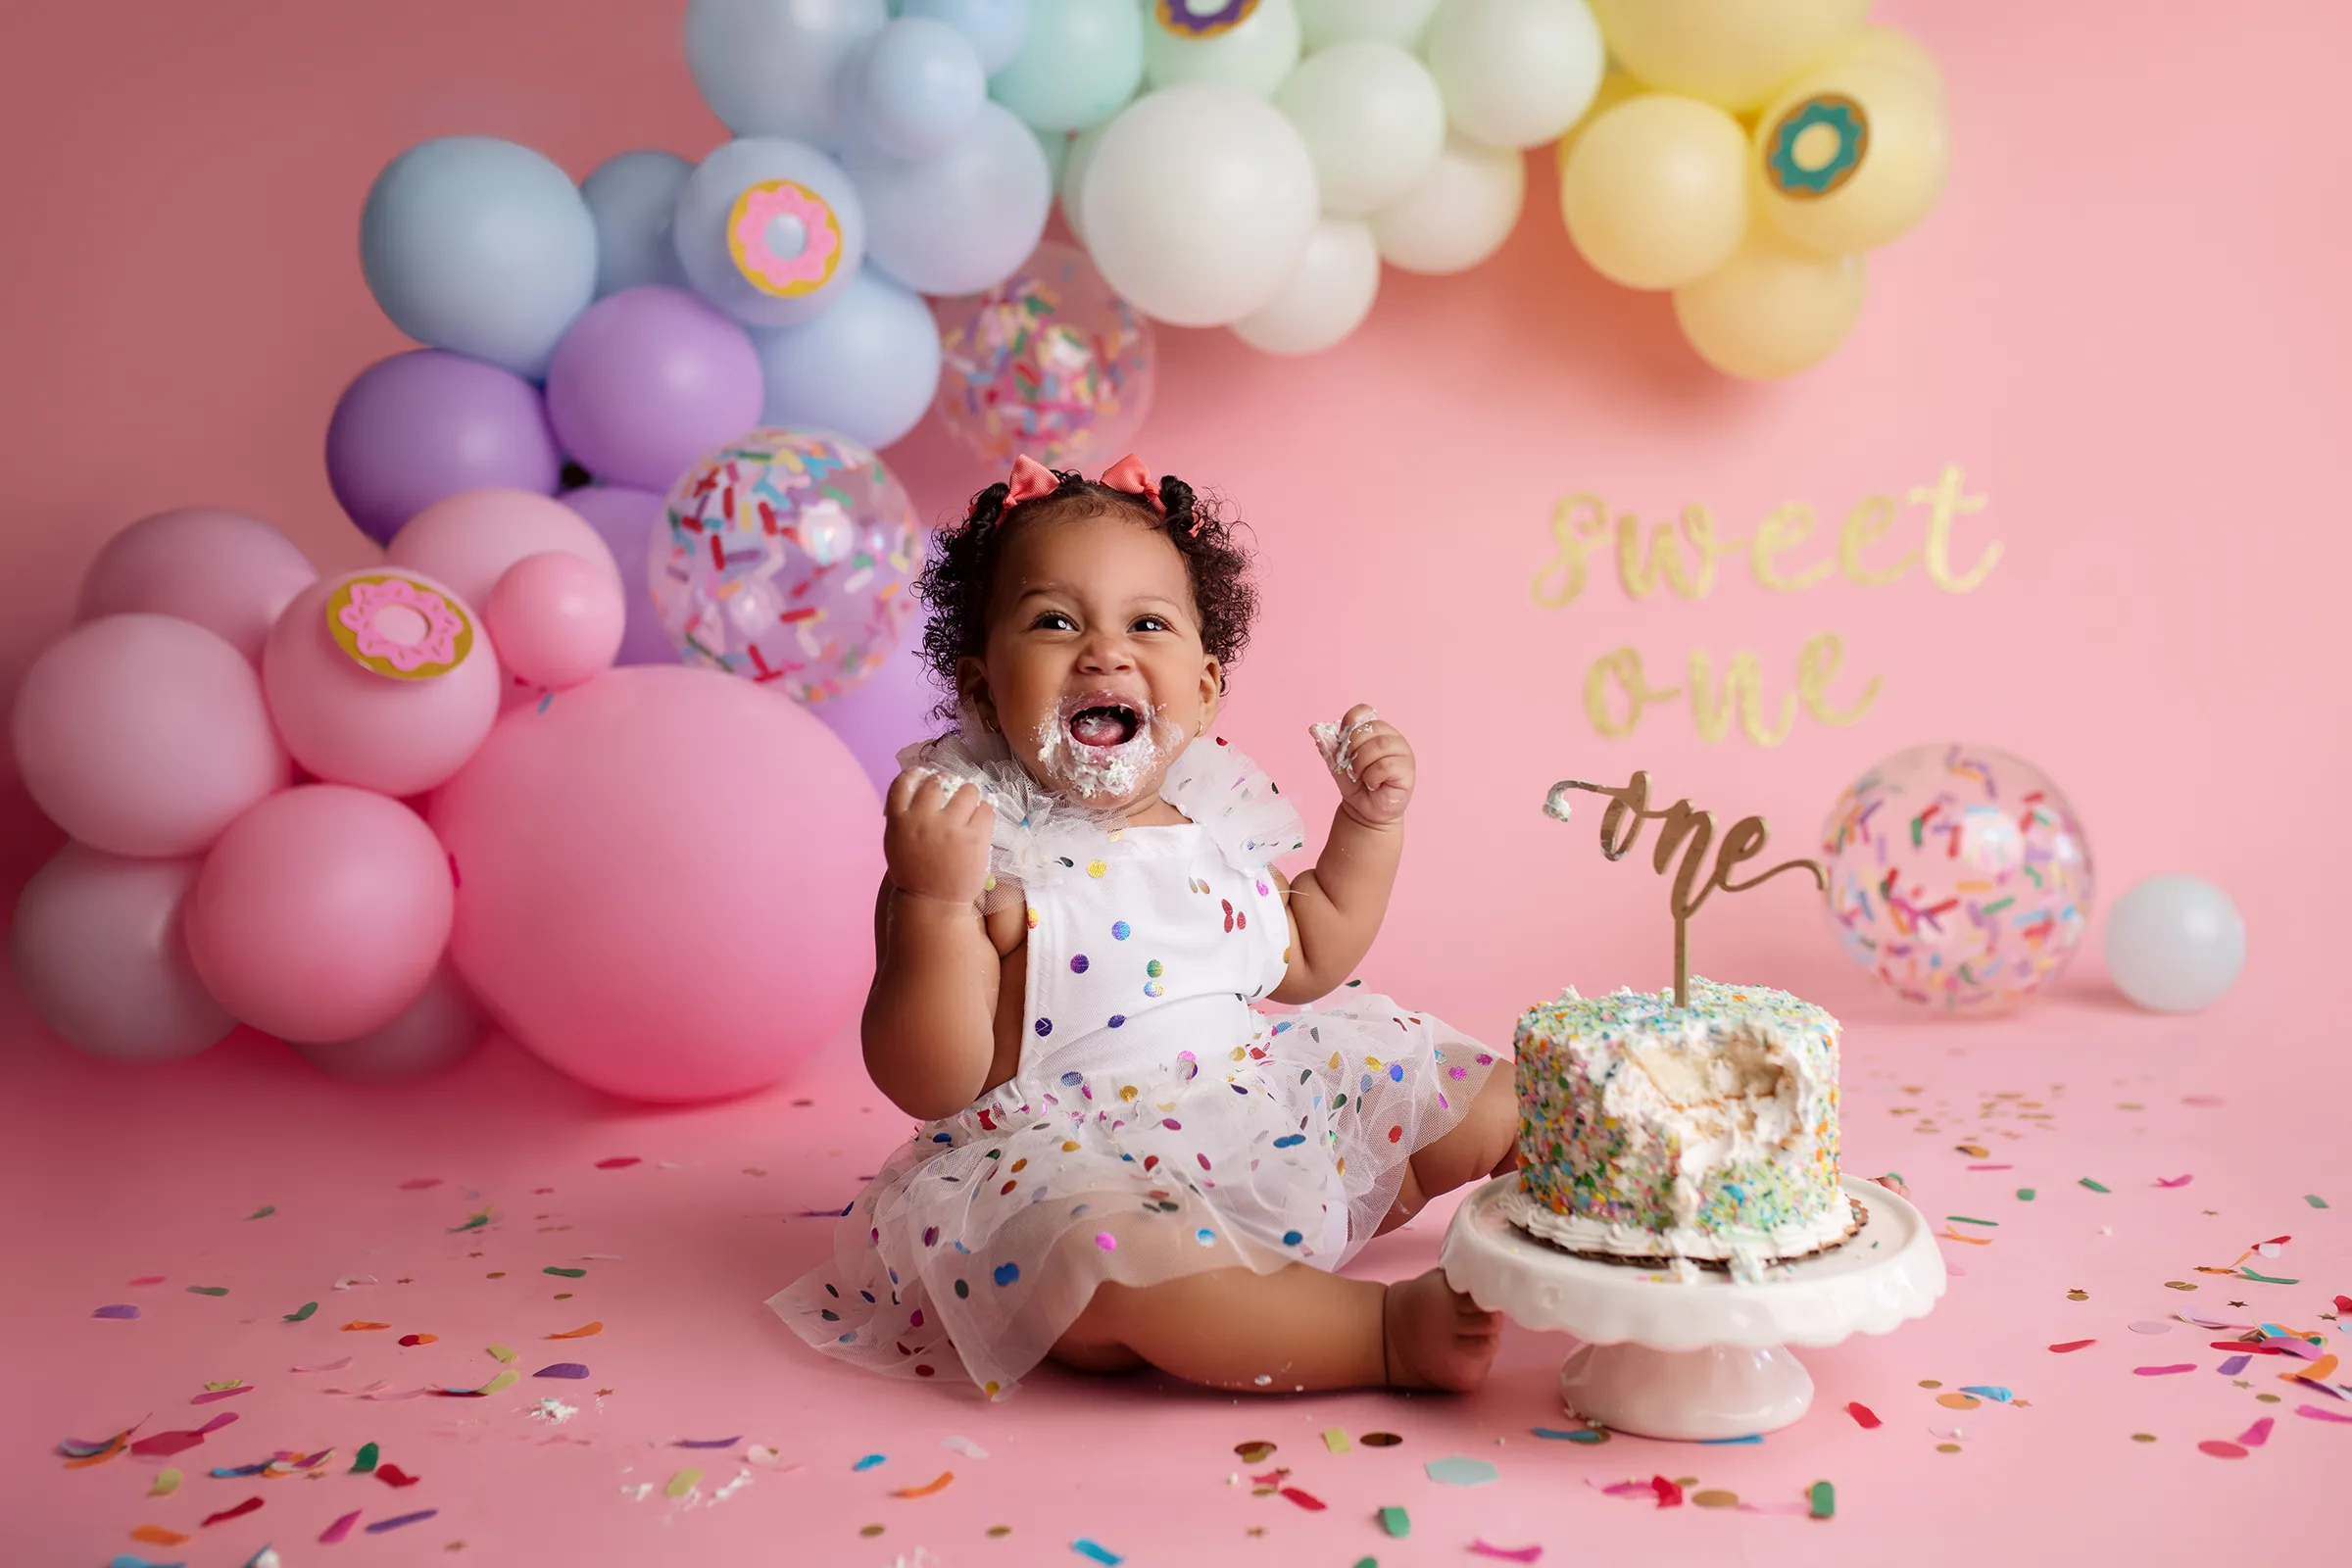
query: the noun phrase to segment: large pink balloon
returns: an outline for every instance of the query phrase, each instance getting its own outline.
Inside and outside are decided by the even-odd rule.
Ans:
[[[388,1025],[422,994],[450,934],[454,901],[451,868],[432,831],[409,808],[377,793],[323,783],[277,794],[235,823],[208,856],[188,903],[185,933],[195,967],[207,988],[234,1017],[289,1042],[344,1041]]]
[[[83,580],[76,620],[126,612],[153,612],[190,620],[220,636],[251,661],[258,662],[267,632],[285,605],[318,576],[316,567],[293,542],[268,522],[211,508],[185,508],[145,517],[118,533],[98,552]]]
[[[106,615],[73,629],[38,658],[24,677],[12,719],[12,740],[21,773],[34,801],[67,833],[100,850],[149,858],[202,852],[235,818],[289,780],[289,761],[266,710],[260,679],[244,656],[222,638],[189,621],[155,613]]]
[[[262,677],[271,715],[296,761],[315,778],[406,797],[434,788],[455,773],[481,744],[499,712],[500,667],[490,638],[467,605],[441,584],[419,574],[376,569],[318,582],[298,596],[272,627],[265,651]],[[412,640],[419,671],[437,668],[441,659],[464,654],[445,673],[405,679],[381,653],[373,656],[382,668],[363,663],[335,638],[336,629],[353,634],[343,615],[358,615],[359,602],[331,611],[330,603],[345,584],[382,588],[385,577],[422,592],[372,602],[374,618],[402,617],[391,631],[428,639],[436,629],[411,607],[428,594],[440,598],[438,643]],[[362,656],[378,644],[360,642]]]
[[[453,495],[416,514],[394,538],[386,553],[387,564],[429,575],[450,586],[470,606],[486,607],[498,578],[524,557],[546,551],[564,551],[599,564],[618,578],[618,567],[600,533],[573,510],[546,496],[511,489],[482,489]]]
[[[354,1083],[392,1083],[426,1077],[457,1064],[472,1054],[489,1031],[489,1019],[450,963],[443,960],[417,1000],[391,1022],[358,1039],[324,1044],[296,1044],[292,1049],[329,1077]]]
[[[18,902],[11,941],[12,963],[26,1001],[55,1033],[88,1053],[123,1061],[152,1062],[187,1057],[220,1040],[234,1025],[228,1013],[207,993],[190,962],[180,927],[183,900],[198,871],[196,859],[129,859],[70,842],[27,882]]]
[[[784,1078],[855,1013],[871,973],[870,905],[881,869],[879,807],[855,759],[806,710],[768,690],[706,669],[646,666],[613,669],[535,710],[509,711],[467,768],[434,797],[429,812],[457,870],[459,913],[450,951],[462,972],[512,1034],[558,1068],[615,1095],[653,1102],[695,1102],[745,1092]]]
[[[524,558],[500,576],[485,611],[501,662],[518,679],[537,687],[560,690],[576,686],[612,665],[625,631],[626,610],[620,580],[579,557],[553,550]]]

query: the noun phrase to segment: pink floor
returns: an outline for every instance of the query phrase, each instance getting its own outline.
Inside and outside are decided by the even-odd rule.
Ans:
[[[2281,1355],[2219,1376],[2225,1353],[2175,1312],[2335,1334],[2335,1294],[2352,1292],[2352,1188],[2318,1049],[2298,1067],[2254,1045],[2307,1014],[2248,994],[2202,1020],[2162,1020],[2077,999],[2004,1024],[1851,1023],[1844,1120],[1850,1171],[1899,1170],[1930,1217],[1974,1216],[1943,1249],[1958,1278],[1929,1320],[1804,1356],[1819,1384],[1813,1414],[1755,1446],[1573,1445],[1533,1435],[1562,1421],[1549,1388],[1567,1341],[1511,1329],[1493,1384],[1471,1398],[1354,1396],[1239,1399],[1143,1380],[1040,1375],[1009,1402],[836,1369],[803,1348],[760,1303],[826,1246],[827,1219],[906,1128],[842,1050],[790,1088],[720,1108],[660,1114],[600,1102],[500,1042],[452,1078],[406,1092],[332,1086],[271,1043],[242,1037],[181,1068],[118,1072],[68,1054],[7,1000],[0,1165],[10,1195],[0,1298],[12,1364],[0,1526],[8,1564],[178,1563],[236,1568],[271,1543],[283,1563],[1082,1565],[1081,1538],[1132,1563],[1389,1564],[1477,1560],[1475,1542],[1573,1564],[1639,1552],[1664,1561],[2182,1562],[2251,1553],[2284,1563],[2341,1550],[2326,1491],[2352,1451],[2351,1404],[2280,1380]],[[236,1415],[188,1452],[67,1468],[57,1442],[183,1429]],[[1437,1211],[1365,1254],[1363,1272],[1400,1275],[1433,1262],[1446,1214]],[[521,1382],[483,1399],[392,1396],[493,1378],[492,1345],[514,1348]],[[215,1479],[210,1470],[333,1447],[314,1477]],[[1605,1494],[1600,1486],[1656,1475],[1735,1508]],[[1499,1479],[1467,1489],[1431,1480],[1424,1464],[1455,1454],[1492,1461]],[[2005,1385],[2015,1401],[1956,1411],[1936,1398],[1963,1385]],[[2247,1265],[2285,1284],[2211,1273],[2275,1236],[2293,1240]],[[415,1485],[348,1473],[364,1443]],[[1327,1447],[1324,1431],[1397,1434],[1396,1446]],[[1805,1488],[1834,1483],[1835,1518],[1803,1518]],[[562,1361],[585,1363],[584,1382],[531,1377]],[[353,1509],[361,1522],[338,1545],[318,1537]],[[142,1525],[187,1534],[185,1544],[141,1544]],[[1383,1531],[1382,1507],[1409,1515],[1408,1540]],[[151,1492],[167,1464],[186,1477],[168,1496]],[[195,1402],[234,1379],[251,1393]],[[204,1527],[249,1497],[260,1509]]]

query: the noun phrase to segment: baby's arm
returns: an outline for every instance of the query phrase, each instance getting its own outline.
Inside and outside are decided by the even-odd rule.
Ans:
[[[877,910],[877,969],[862,1019],[863,1055],[871,1079],[899,1108],[923,1121],[948,1116],[971,1103],[984,1091],[994,1057],[994,1024],[1002,963],[975,906],[987,878],[993,807],[969,784],[947,798],[933,774],[909,769],[895,781],[886,800],[885,851],[888,868]]]
[[[1361,704],[1345,714],[1329,758],[1342,799],[1318,863],[1286,888],[1293,943],[1286,976],[1270,1000],[1283,1003],[1309,1003],[1343,984],[1368,951],[1385,916],[1402,851],[1401,819],[1414,786],[1414,756],[1401,734]]]

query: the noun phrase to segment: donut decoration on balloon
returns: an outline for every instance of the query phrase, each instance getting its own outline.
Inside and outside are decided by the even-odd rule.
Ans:
[[[744,278],[763,293],[780,298],[798,298],[822,288],[838,270],[844,250],[842,227],[830,204],[808,186],[789,178],[760,180],[743,190],[732,207],[727,223],[728,253]]]
[[[1847,94],[1823,91],[1788,107],[1772,125],[1765,139],[1764,170],[1772,190],[1795,200],[1817,199],[1833,193],[1854,176],[1868,155],[1871,123],[1863,106]]]
[[[1156,348],[1151,321],[1111,289],[1084,251],[1048,241],[999,285],[975,296],[938,301],[942,345],[942,374],[934,408],[950,434],[994,467],[1025,454],[1052,467],[1078,466],[1090,458],[1125,450],[1149,410],[1155,377]]]
[[[923,549],[912,502],[900,482],[866,447],[835,434],[808,429],[761,428],[710,455],[687,471],[666,497],[664,518],[652,539],[648,580],[664,629],[684,660],[776,688],[806,704],[841,697],[878,668],[901,638],[911,611],[910,583],[922,564]]]
[[[1239,27],[1259,9],[1259,0],[1154,0],[1153,13],[1159,25],[1180,37],[1199,39],[1217,36]]]
[[[336,586],[326,599],[325,613],[330,636],[352,662],[379,675],[398,680],[427,680],[447,675],[465,662],[474,643],[475,630],[465,608],[450,597],[417,580],[392,573],[354,576]]]

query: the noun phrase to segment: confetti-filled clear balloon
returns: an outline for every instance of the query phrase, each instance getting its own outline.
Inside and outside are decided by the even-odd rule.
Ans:
[[[1048,241],[1001,284],[980,295],[940,301],[943,368],[936,407],[943,422],[956,437],[994,466],[1025,454],[1051,466],[1066,466],[1124,452],[1149,410],[1157,354],[1150,321],[1110,289],[1084,251]]]
[[[908,585],[921,566],[922,547],[912,504],[903,486],[869,449],[840,436],[808,429],[762,428],[713,453],[688,470],[666,497],[664,518],[651,542],[648,578],[663,626],[685,660],[777,687],[802,703],[819,703],[855,687],[878,666],[900,640],[912,605]]]
[[[1822,855],[1830,873],[1831,916],[1847,954],[1906,1000],[1949,1013],[1985,1014],[2004,1011],[2035,994],[2061,972],[2082,941],[2094,890],[2089,848],[2079,819],[2058,787],[2030,762],[1988,748],[1941,743],[1899,752],[1866,772],[1842,794],[1824,825]]]

